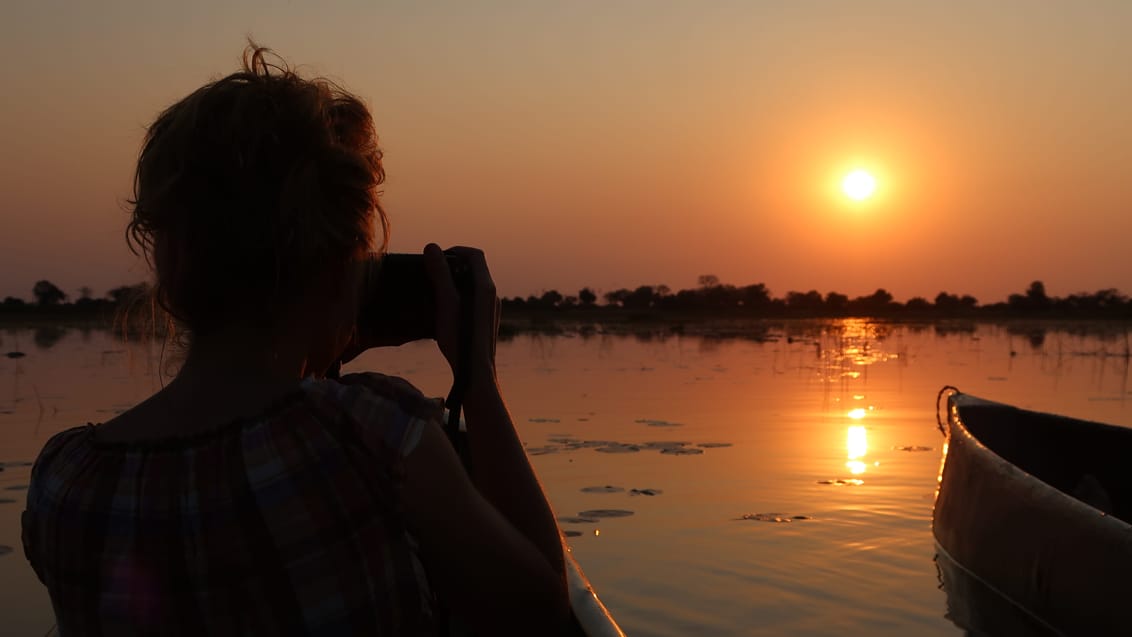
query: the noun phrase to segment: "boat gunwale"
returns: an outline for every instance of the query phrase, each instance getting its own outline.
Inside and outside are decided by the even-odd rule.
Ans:
[[[936,545],[952,563],[994,590],[997,594],[1063,634],[1109,634],[1114,626],[1127,627],[1132,619],[1132,608],[1127,603],[1127,593],[1132,590],[1132,524],[1085,503],[1003,457],[975,436],[962,416],[963,407],[984,407],[1010,414],[1010,418],[1053,417],[1069,426],[1080,423],[1100,429],[1119,429],[1122,435],[1132,435],[1132,429],[1025,409],[956,392],[948,397],[947,436],[932,519],[932,534]],[[1082,584],[1090,581],[1108,583],[1103,589]]]
[[[1113,530],[1121,530],[1132,533],[1132,524],[1124,520],[1095,507],[1065,492],[1046,481],[1043,477],[1027,471],[1004,457],[985,444],[972,433],[959,412],[961,407],[988,407],[1005,409],[1036,416],[1051,417],[1104,429],[1119,430],[1126,435],[1132,436],[1132,429],[1100,422],[1084,420],[1063,415],[1026,409],[960,392],[956,392],[948,397],[948,443],[957,429],[965,441],[969,442],[973,451],[994,462],[1011,473],[1015,472],[1031,479],[1040,486],[1042,490],[1056,501],[1067,505],[1069,509],[1085,515],[1096,516],[1110,521],[1100,523],[1113,525]]]

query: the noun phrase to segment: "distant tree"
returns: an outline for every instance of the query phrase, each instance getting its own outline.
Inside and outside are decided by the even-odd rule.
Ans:
[[[872,295],[859,297],[850,302],[850,309],[855,313],[866,315],[881,315],[890,312],[893,308],[893,295],[882,288],[875,291]]]
[[[848,313],[849,305],[849,296],[839,293],[831,291],[826,294],[824,304],[827,312],[834,315],[842,315]]]
[[[550,309],[556,307],[563,299],[563,295],[556,290],[548,290],[542,294],[539,300],[540,304],[543,308]]]
[[[592,307],[595,303],[597,299],[596,295],[588,286],[579,290],[577,297],[579,302],[582,307]]]
[[[622,306],[626,308],[635,310],[648,309],[653,306],[656,296],[653,286],[642,285],[638,287],[623,298],[621,302]]]
[[[758,283],[738,288],[740,303],[745,309],[753,311],[764,311],[770,306],[770,292],[763,283]]]
[[[937,311],[947,313],[954,312],[960,305],[958,296],[942,291],[934,298],[934,306]]]
[[[501,299],[501,307],[506,310],[515,309],[522,309],[525,305],[525,301],[522,297],[517,296],[509,298],[505,297]]]
[[[709,275],[700,275],[698,278],[698,283],[701,288],[712,288],[720,286],[720,279],[715,275],[707,274]]]
[[[794,291],[788,292],[785,300],[787,309],[793,314],[805,316],[816,316],[822,314],[824,310],[824,303],[822,295],[814,289],[806,293]]]
[[[7,309],[24,308],[27,304],[23,299],[10,296],[6,296],[2,303],[2,306]]]
[[[120,286],[112,289],[107,292],[113,304],[119,305],[132,303],[143,298],[149,294],[150,289],[148,284],[143,282],[133,285]]]
[[[607,306],[620,307],[623,303],[624,299],[630,294],[630,291],[626,289],[620,289],[611,291],[605,293],[604,298]]]
[[[701,287],[700,291],[703,301],[703,306],[712,309],[726,309],[740,307],[740,296],[736,287],[732,285],[724,285],[719,283],[719,279],[713,275],[704,275],[699,277]]]
[[[564,309],[572,309],[578,306],[578,297],[571,295],[567,295],[569,296],[564,297],[558,305],[559,308]]]
[[[926,299],[918,296],[909,299],[904,305],[906,310],[910,312],[923,314],[933,310],[933,304]]]
[[[74,306],[79,309],[85,310],[89,310],[98,306],[107,304],[108,302],[104,300],[96,300],[92,298],[92,291],[90,287],[84,286],[79,289],[79,298],[74,302]]]
[[[33,293],[39,306],[44,307],[57,305],[66,299],[67,295],[58,287],[46,280],[41,280],[36,283],[33,288]]]
[[[1044,284],[1040,281],[1033,281],[1024,294],[1011,294],[1008,298],[1007,304],[1010,309],[1015,312],[1025,313],[1042,312],[1048,310],[1052,305],[1051,299],[1047,296]]]

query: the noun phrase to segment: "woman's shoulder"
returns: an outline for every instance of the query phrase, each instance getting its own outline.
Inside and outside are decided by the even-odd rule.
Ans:
[[[54,434],[43,446],[33,464],[32,473],[33,479],[52,468],[72,463],[66,457],[80,451],[89,445],[94,427],[91,422],[85,425],[73,427]]]

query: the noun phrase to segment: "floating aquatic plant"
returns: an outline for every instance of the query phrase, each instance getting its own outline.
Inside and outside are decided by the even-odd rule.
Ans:
[[[659,453],[674,455],[699,455],[704,453],[703,449],[695,448],[688,448],[683,447],[679,448],[669,448],[661,449]]]
[[[655,419],[636,419],[634,423],[644,424],[653,427],[680,427],[684,425],[682,423],[678,423]]]
[[[777,513],[753,513],[743,514],[738,520],[761,521],[779,523],[789,523],[795,520],[811,520],[811,517],[803,515],[788,516],[787,514]]]
[[[790,523],[792,519],[782,514],[774,513],[748,513],[741,516],[740,520],[745,520],[769,522],[780,523]]]
[[[636,445],[621,443],[614,443],[603,446],[597,447],[594,449],[599,452],[608,453],[634,453],[638,452],[642,449]]]
[[[603,486],[590,486],[581,488],[580,491],[587,493],[617,493],[624,492],[625,488],[609,485],[605,485]]]
[[[543,446],[541,447],[531,447],[526,450],[527,454],[534,456],[543,455],[560,452],[560,447],[548,446]]]
[[[598,518],[574,516],[561,516],[557,518],[558,522],[568,524],[595,523],[599,521]]]
[[[650,450],[659,450],[675,448],[681,448],[686,446],[691,443],[680,441],[651,441],[642,444],[641,447]]]
[[[578,515],[585,518],[613,518],[626,517],[634,515],[634,512],[629,510],[615,509],[596,509],[592,510],[581,511]]]

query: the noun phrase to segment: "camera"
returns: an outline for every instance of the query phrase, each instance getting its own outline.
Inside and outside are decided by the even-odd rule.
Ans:
[[[422,254],[399,254],[393,253],[374,258],[368,263],[364,281],[364,290],[357,321],[360,329],[371,334],[375,341],[384,345],[398,345],[416,340],[435,338],[436,318],[435,292]],[[473,286],[471,267],[466,258],[451,254],[445,256],[462,304],[470,303]]]

